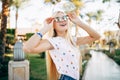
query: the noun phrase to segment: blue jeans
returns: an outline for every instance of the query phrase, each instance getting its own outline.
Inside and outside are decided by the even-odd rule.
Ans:
[[[61,74],[60,78],[57,80],[77,80],[69,76],[62,74]]]

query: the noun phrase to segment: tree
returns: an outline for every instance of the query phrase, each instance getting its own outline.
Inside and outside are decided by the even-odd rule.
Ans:
[[[17,9],[16,13],[17,11],[16,15],[18,15],[18,8],[19,8],[21,3],[18,2],[21,0],[1,0],[2,4],[2,8],[1,19],[0,34],[0,56],[4,56],[3,55],[5,52],[6,38],[6,33],[7,23],[7,19],[10,13],[10,8],[9,7],[14,4],[14,6],[15,4]],[[21,2],[23,2],[22,0]],[[17,19],[17,18],[16,17],[16,19]]]
[[[6,40],[6,33],[7,23],[7,19],[9,12],[9,4],[10,0],[1,0],[2,4],[2,8],[1,19],[0,32],[0,75],[4,74],[2,75],[6,74],[5,71],[9,69],[5,68],[6,64],[5,63],[4,56],[3,56],[5,52]]]
[[[104,0],[101,2],[105,3],[106,2],[110,2],[112,0]],[[114,0],[118,3],[120,3],[120,0]]]
[[[119,13],[118,22],[116,22],[117,25],[120,30],[120,10]]]
[[[13,3],[14,0],[0,0],[2,3],[2,7],[1,20],[0,33],[0,63],[4,60],[3,56],[5,52],[6,40],[6,35],[7,23],[7,19],[10,13],[10,7]]]
[[[61,1],[62,0],[44,0],[44,3],[50,3],[55,4]]]
[[[9,12],[9,1],[11,0],[1,0],[2,4],[2,9],[1,20],[0,33],[0,57],[3,57],[3,55],[5,52],[6,38],[6,33],[7,23],[7,19]],[[2,61],[2,60],[1,59],[1,61]]]
[[[89,12],[86,14],[89,18],[88,22],[89,21],[90,21],[89,24],[91,21],[91,19],[95,19],[97,21],[101,21],[102,20],[102,16],[101,18],[103,12],[105,11],[99,10],[95,11],[97,12]]]
[[[112,0],[104,0],[101,2],[105,3],[106,2],[110,2]]]
[[[16,9],[16,13],[15,18],[16,16],[15,21],[16,19],[15,26],[15,39],[17,39],[17,29],[18,25],[17,25],[19,13],[18,15],[19,11],[19,9],[22,5],[23,3],[29,1],[27,0],[12,0],[11,5],[12,7],[13,5]]]

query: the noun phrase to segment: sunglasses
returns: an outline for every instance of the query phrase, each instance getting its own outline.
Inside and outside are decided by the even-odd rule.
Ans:
[[[66,15],[62,17],[56,17],[53,19],[57,22],[66,21],[70,18]]]

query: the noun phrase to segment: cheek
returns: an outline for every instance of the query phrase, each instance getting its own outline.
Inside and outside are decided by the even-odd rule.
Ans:
[[[58,24],[54,22],[53,25],[53,26],[55,30],[58,29]]]

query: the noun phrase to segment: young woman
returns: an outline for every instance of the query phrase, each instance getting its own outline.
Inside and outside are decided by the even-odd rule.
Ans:
[[[29,40],[25,42],[23,48],[26,53],[39,53],[45,51],[47,51],[46,56],[47,54],[47,65],[48,79],[51,80],[79,80],[79,60],[80,53],[77,46],[82,45],[80,44],[85,44],[90,43],[100,38],[100,36],[96,31],[92,29],[87,25],[80,21],[80,20],[77,16],[75,12],[71,12],[66,14],[64,12],[60,11],[55,11],[52,16],[46,19],[44,23],[44,27],[37,33],[32,36]],[[89,35],[90,36],[80,37],[76,37],[76,38],[71,36],[70,31],[69,21],[70,21],[86,31]],[[42,39],[42,36],[48,32],[50,32],[49,38],[45,39]]]

